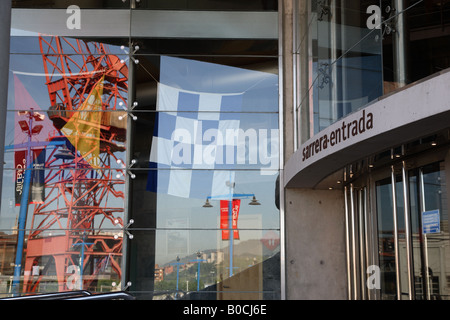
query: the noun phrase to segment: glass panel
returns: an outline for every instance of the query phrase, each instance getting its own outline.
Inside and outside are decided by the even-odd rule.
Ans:
[[[125,179],[121,171],[110,170],[60,169],[36,170],[27,170],[21,174],[24,179],[11,182],[20,172],[13,170],[5,170],[2,194],[2,213],[0,217],[1,240],[4,250],[1,258],[2,274],[10,279],[0,290],[3,293],[37,293],[84,289],[96,292],[118,290],[121,277],[121,268],[125,189]],[[84,266],[82,271],[78,268],[82,262]]]
[[[221,222],[228,224],[228,220],[222,221],[229,211],[229,200],[233,198],[233,207],[237,214],[236,222],[239,228],[246,229],[264,229],[279,228],[279,210],[277,206],[276,184],[279,171],[272,171],[244,170],[240,171],[200,170],[132,170],[134,177],[130,182],[130,194],[131,198],[130,213],[135,222],[132,227],[150,228],[148,227],[190,229],[195,228],[208,229],[221,229]]]
[[[213,112],[278,112],[278,87],[277,60],[272,58],[244,58],[240,57],[226,58],[218,58],[212,57],[206,58],[202,61],[176,57],[158,56],[139,56],[134,57],[139,63],[135,68],[136,72],[135,85],[137,105],[134,109],[141,110]]]
[[[59,55],[102,55],[100,54],[122,56],[127,55],[129,51],[127,47],[129,42],[129,38],[101,38],[97,37],[89,38],[76,38],[68,36],[50,36],[41,34],[33,36],[24,34],[25,35],[17,34],[11,36],[10,45],[10,50],[11,54],[36,54],[41,55],[41,61],[36,60],[37,65],[42,65],[42,58],[47,56],[48,58],[55,57],[54,61],[60,61],[56,64],[61,64]],[[26,64],[26,59],[28,56],[19,55],[15,60],[17,65]],[[121,59],[126,59],[126,57],[121,57]],[[17,70],[20,71],[29,71],[27,70]],[[55,59],[59,56],[59,60]],[[80,58],[74,58],[75,60]],[[91,60],[87,58],[85,60]]]
[[[100,0],[71,0],[70,5],[75,5],[83,9],[92,8],[98,9],[105,8],[130,8],[130,0],[122,1],[124,0],[106,0],[108,1]],[[69,6],[68,1],[57,1],[27,0],[12,0],[12,8],[31,8],[35,9],[40,8],[55,8],[65,9]]]
[[[153,9],[176,10],[224,10],[247,11],[278,11],[278,1],[274,0],[248,0],[244,1],[236,0],[214,1],[202,0],[174,0],[170,1],[164,0],[142,0],[136,5],[136,9]]]
[[[416,299],[449,299],[449,289],[447,284],[449,269],[446,263],[448,242],[448,220],[446,190],[446,184],[444,172],[444,163],[436,163],[423,167],[421,170],[417,169],[410,172],[412,227],[413,233],[414,255],[414,266],[415,288]],[[428,212],[438,210],[439,222],[435,226],[440,228],[429,231],[424,232],[423,212]],[[428,267],[428,281],[425,275]]]
[[[12,277],[17,268],[14,266],[17,235],[1,233],[0,240],[6,252],[2,257],[1,264],[2,276],[6,276],[8,280],[2,282],[0,289],[0,296],[7,297],[13,293],[22,295],[40,293],[77,290],[88,290],[94,293],[115,291],[120,290],[122,251],[122,234],[95,230],[93,232],[76,234],[48,232],[42,233],[40,238],[28,238],[25,244],[26,250],[23,255],[22,266],[19,277]],[[84,266],[81,271],[80,265]]]
[[[144,230],[129,230],[133,235],[130,245],[130,256],[132,261],[139,261],[138,265],[132,262],[130,269],[131,293],[136,295],[141,299],[190,299],[227,300],[239,298],[248,300],[275,299],[279,298],[280,291],[279,280],[279,230],[239,230],[239,239],[233,240],[232,260],[230,263],[230,240],[224,239],[221,231],[213,230],[189,230],[169,229],[156,231]],[[233,271],[231,277],[229,271],[231,266]]]
[[[28,216],[27,228],[33,228],[32,214],[41,216],[38,221],[47,219],[52,222],[47,226],[59,229],[74,228],[67,216],[69,210],[80,210],[85,208],[92,211],[91,207],[100,208],[111,208],[107,210],[95,212],[96,218],[89,220],[93,227],[98,228],[104,224],[109,228],[113,225],[105,223],[109,221],[114,225],[118,225],[116,219],[121,223],[123,219],[124,198],[125,192],[125,170],[105,170],[55,168],[53,169],[14,170],[5,170],[3,177],[2,202],[2,213],[0,217],[0,230],[16,230],[18,215]],[[23,211],[22,204],[26,205],[25,192],[29,193],[29,205]],[[24,180],[29,172],[29,184]],[[74,208],[75,204],[83,208]],[[28,191],[25,189],[28,184]]]
[[[385,179],[377,182],[376,185],[378,228],[379,264],[382,274],[385,278],[381,285],[381,299],[398,299],[397,294],[396,272],[395,247],[395,232],[394,217],[397,216],[397,224],[398,254],[399,266],[398,264],[400,286],[399,293],[401,295],[399,299],[409,299],[408,258],[408,251],[406,235],[407,233],[405,221],[404,185],[400,174],[395,174],[395,203],[392,194],[393,192],[392,179]],[[395,214],[394,211],[394,202],[395,204]]]
[[[127,56],[120,56],[103,54],[57,55],[32,55],[12,54],[10,64],[10,73],[8,95],[8,110],[50,110],[54,111],[87,109],[95,111],[102,110],[122,110],[127,108],[128,86],[128,75]],[[84,106],[86,99],[95,92],[101,97],[101,107],[95,109]]]
[[[314,71],[313,77],[314,81],[311,95],[314,102],[314,132],[317,133],[336,121],[370,102],[383,94],[382,80],[381,37],[380,30],[367,28],[366,21],[367,17],[366,8],[362,2],[341,2],[341,7],[335,4],[326,7],[321,1],[317,6],[317,28],[309,28],[314,32],[312,36],[314,57],[312,62]]]
[[[431,0],[416,0],[412,1],[395,1],[396,6],[387,1],[383,7],[385,20],[389,21],[384,29],[383,54],[385,94],[405,85],[419,80],[450,67],[450,43],[448,33],[443,32],[443,28],[449,21],[450,3]],[[388,11],[388,6],[397,9]],[[400,8],[398,4],[405,6]]]
[[[379,265],[381,273],[381,300],[389,300],[396,299],[397,286],[396,285],[396,267],[395,256],[394,231],[392,189],[391,179],[387,179],[376,182],[376,191],[378,230],[378,237]]]
[[[12,9],[11,65],[6,138],[5,164],[0,221],[0,240],[7,248],[0,264],[2,275],[7,275],[12,281],[0,283],[0,294],[15,292],[32,293],[84,289],[94,292],[120,290],[129,278],[133,284],[133,293],[140,298],[172,297],[174,273],[169,263],[177,256],[190,267],[180,272],[189,299],[280,299],[279,220],[279,197],[276,193],[279,170],[278,75],[277,12],[246,12],[243,21],[228,20],[222,24],[212,21],[217,37],[205,39],[197,20],[152,20],[154,11],[129,11],[130,1],[80,1],[71,3],[82,8],[81,12],[66,12],[65,1],[45,3],[15,1],[14,7],[31,9]],[[210,4],[203,1],[182,2],[180,9],[207,10],[277,10],[277,1],[245,2],[232,1]],[[165,31],[164,22],[174,26],[186,23],[201,33],[181,38],[152,38],[146,33]],[[126,265],[129,275],[121,273],[124,227],[128,220],[131,225]],[[27,201],[16,195],[17,191],[27,192],[23,186],[30,186],[29,193],[41,199]],[[245,13],[215,12],[215,17],[241,17]],[[235,215],[239,201],[239,216],[227,215],[235,229],[229,230],[225,214],[232,210]],[[156,2],[140,1],[140,9],[152,9]],[[193,193],[186,196],[175,192],[186,191],[186,181],[191,183]],[[198,266],[201,274],[198,293],[195,275]],[[220,185],[204,193],[204,185],[213,183]],[[144,25],[150,21],[157,22],[157,28],[149,29]],[[159,54],[182,54],[184,58],[164,57]],[[230,193],[234,201],[215,197]],[[123,8],[123,10],[88,10],[92,8]],[[33,170],[17,167],[28,163],[33,163]],[[197,258],[197,251],[201,251],[201,263],[189,262]],[[18,257],[22,262],[20,270],[13,266]],[[137,38],[130,41],[130,25]],[[240,235],[230,243],[226,235]],[[192,148],[191,158],[185,161],[188,148]],[[221,39],[231,34],[240,35],[231,39]],[[214,207],[203,207],[206,200]],[[191,11],[195,18],[203,14]],[[233,130],[228,141],[227,130]],[[230,259],[230,247],[235,249]],[[183,102],[173,104],[174,98]]]
[[[7,121],[5,139],[5,152],[4,167],[9,169],[21,167],[27,163],[26,158],[27,150],[32,150],[36,160],[40,153],[42,165],[46,168],[124,168],[127,163],[125,151],[127,122],[126,111],[101,112],[89,111],[72,111],[74,112],[50,110],[46,112],[30,110],[30,111],[7,112]],[[97,107],[93,105],[86,104],[83,108]]]
[[[63,4],[61,9],[31,8],[12,9],[11,16],[11,36],[19,36],[38,37],[42,35],[62,36],[74,38],[82,38],[91,40],[97,38],[102,38],[129,39],[130,31],[130,12],[129,8],[124,8],[120,10],[100,10],[93,8],[88,8],[78,7],[71,1],[56,1]],[[85,1],[85,3],[93,3],[90,1]],[[55,3],[55,1],[50,2]]]
[[[131,135],[133,159],[140,168],[209,169],[221,170],[226,169],[248,169],[277,170],[279,166],[279,143],[278,114],[248,113],[210,113],[180,112],[176,113],[162,112],[158,113],[150,112],[134,112],[133,130]]]
[[[405,213],[405,208],[402,177],[399,174],[396,178],[396,197],[397,211],[398,223],[397,221],[398,229],[399,257],[400,278],[401,292],[401,299],[405,300],[409,299],[408,274],[408,262],[406,236]]]
[[[413,252],[414,285],[415,295],[415,299],[420,300],[426,299],[426,289],[427,285],[426,281],[426,277],[423,277],[423,272],[425,264],[425,257],[424,252],[422,249],[424,240],[422,232],[421,213],[421,202],[419,197],[420,193],[420,179],[418,170],[409,171],[410,191],[410,201],[411,223],[411,228]]]
[[[277,39],[197,39],[188,39],[152,38],[141,37],[133,40],[139,47],[139,51],[136,52],[140,55],[149,54],[178,55],[196,55],[201,56],[197,59],[212,59],[205,56],[229,56],[221,58],[224,60],[232,60],[232,56],[266,56],[274,58],[278,55],[278,43]]]
[[[425,248],[428,268],[428,275],[429,279],[428,284],[430,299],[450,299],[450,288],[448,282],[450,271],[450,266],[447,262],[449,257],[449,241],[448,218],[446,190],[446,184],[444,172],[444,162],[423,167],[423,183],[424,193],[423,197],[424,203],[424,211],[438,210],[439,214],[439,232],[426,234],[426,239],[427,247]]]
[[[259,12],[224,10],[219,10],[220,4],[224,1],[216,1],[212,2],[208,1],[216,9],[206,11],[200,10],[131,10],[131,38],[148,38],[175,39],[180,38],[191,39],[278,39],[278,12]],[[103,34],[108,34],[107,30],[102,30]],[[165,3],[173,3],[171,2],[165,1]]]

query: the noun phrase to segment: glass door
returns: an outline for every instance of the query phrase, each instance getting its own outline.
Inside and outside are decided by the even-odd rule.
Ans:
[[[374,189],[376,220],[377,225],[376,236],[378,243],[378,265],[380,272],[379,298],[383,300],[404,299],[450,299],[450,259],[446,186],[444,166],[444,162],[439,162],[411,169],[412,165],[403,162],[390,167],[390,172],[374,175]]]
[[[377,216],[378,258],[378,265],[380,272],[380,299],[384,300],[407,299],[411,297],[411,293],[409,289],[411,285],[411,273],[410,264],[411,254],[409,212],[407,189],[405,184],[406,178],[405,166],[404,163],[399,167],[391,166],[389,176],[375,182],[375,204]]]
[[[410,179],[411,209],[413,238],[414,262],[414,280],[416,299],[437,300],[450,298],[450,257],[447,202],[446,183],[444,167],[444,162],[438,162],[410,171]]]

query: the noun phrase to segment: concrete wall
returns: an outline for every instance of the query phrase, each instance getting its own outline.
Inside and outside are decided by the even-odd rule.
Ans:
[[[286,246],[287,300],[298,299],[338,300],[347,298],[345,235],[345,220],[343,195],[342,191],[299,189],[287,189],[286,194]]]

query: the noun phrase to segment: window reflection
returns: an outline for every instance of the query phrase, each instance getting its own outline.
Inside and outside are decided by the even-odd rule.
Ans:
[[[129,182],[129,213],[134,222],[130,229],[134,237],[129,243],[130,256],[140,264],[130,263],[131,291],[142,299],[178,299],[277,298],[280,286],[268,280],[276,275],[262,271],[268,259],[276,265],[279,261],[279,211],[276,204],[276,186],[279,167],[278,145],[279,137],[277,89],[278,75],[241,57],[197,57],[187,58],[139,55],[133,87],[136,91],[137,104],[132,106],[135,118],[130,128],[130,154],[135,163],[130,169],[134,177]],[[252,248],[253,255],[243,257],[242,248]],[[249,205],[255,199],[259,205]],[[265,59],[252,59],[255,63]],[[201,275],[195,279],[194,272]]]
[[[376,183],[376,193],[378,225],[378,254],[379,264],[381,271],[381,299],[386,300],[396,299],[397,286],[396,283],[396,269],[394,235],[393,205],[392,192],[392,183],[390,179],[384,179]]]
[[[210,60],[222,56],[222,59],[230,61],[233,56],[247,57],[248,56],[263,58],[276,58],[278,51],[278,41],[275,39],[201,39],[194,38],[188,39],[152,38],[138,37],[132,40],[140,46],[137,54],[142,55],[156,54],[167,55],[172,55],[197,56],[197,59]]]
[[[279,212],[276,202],[277,178],[279,173],[278,68],[276,40],[210,40],[139,39],[128,49],[127,30],[101,38],[86,38],[84,25],[79,38],[39,34],[28,25],[16,22],[12,30],[10,75],[7,118],[5,164],[0,221],[0,240],[5,249],[0,265],[2,274],[12,277],[11,288],[0,289],[1,293],[34,293],[84,289],[92,291],[123,290],[124,282],[131,280],[136,297],[164,297],[174,298],[173,273],[168,271],[176,256],[190,267],[179,272],[184,282],[191,281],[190,288],[179,288],[187,299],[202,298],[226,299],[230,298],[279,299]],[[188,58],[160,56],[161,53],[202,55]],[[129,234],[126,262],[123,255],[124,240]],[[193,49],[179,48],[187,43],[202,45]],[[114,6],[113,2],[101,5],[94,1],[86,6]],[[120,16],[124,10],[115,10],[110,15]],[[56,10],[41,10],[44,16]],[[122,269],[122,262],[128,267],[126,275]],[[249,9],[255,4],[238,4]],[[206,200],[213,207],[203,208]],[[239,214],[234,216],[239,202]],[[16,16],[25,10],[16,10]],[[191,155],[188,159],[188,141]]]
[[[132,256],[142,259],[142,263],[149,269],[136,268],[133,273],[134,277],[130,291],[139,295],[139,292],[149,292],[145,298],[150,299],[193,299],[197,298],[206,299],[276,299],[279,295],[278,271],[279,265],[279,232],[272,230],[240,230],[240,239],[234,241],[233,264],[233,276],[229,278],[230,258],[228,244],[229,240],[223,240],[221,231],[211,230],[177,230],[175,224],[173,229],[161,230],[154,232],[147,232],[140,230],[132,230],[133,236],[131,243]],[[182,225],[183,221],[179,221],[178,226]]]
[[[9,169],[13,168],[17,169],[19,164],[24,164],[28,148],[35,154],[34,159],[43,151],[45,168],[124,168],[126,161],[125,149],[126,139],[126,111],[108,112],[78,111],[71,112],[69,117],[67,111],[50,111],[46,112],[30,110],[24,111],[11,111],[7,112],[4,167]]]
[[[164,170],[133,170],[134,178],[130,182],[131,196],[136,195],[131,204],[135,226],[150,228],[156,227],[161,228],[170,228],[173,221],[183,218],[186,222],[182,228],[208,228],[215,229],[220,228],[220,216],[223,205],[221,201],[227,201],[231,198],[240,199],[239,214],[239,227],[246,229],[254,229],[279,228],[279,211],[276,205],[276,187],[278,171],[267,171],[264,175],[258,170],[221,171],[205,170]],[[259,205],[253,205],[254,198],[258,201]],[[230,175],[233,179],[234,185],[230,185]]]
[[[314,51],[318,53],[313,58],[314,81],[312,91],[314,106],[314,132],[317,133],[336,121],[375,99],[383,94],[382,81],[382,62],[381,58],[382,47],[379,30],[369,30],[366,25],[366,6],[362,3],[352,3],[342,2],[342,6],[332,5],[329,12],[325,13],[323,4],[318,4],[316,20],[317,25],[316,34],[309,34],[315,45]]]
[[[95,42],[69,41],[59,37],[39,37],[41,55],[32,55],[30,59],[25,59],[23,55],[12,55],[13,73],[9,101],[12,108],[17,110],[8,112],[6,143],[6,167],[14,168],[12,176],[8,174],[3,175],[10,181],[4,184],[2,198],[11,200],[2,202],[3,207],[1,221],[5,231],[13,219],[10,233],[17,235],[11,290],[14,294],[82,289],[100,291],[98,285],[100,276],[106,280],[102,283],[111,290],[118,286],[122,276],[121,266],[125,200],[126,102],[128,91],[128,67],[124,60],[115,55],[109,55],[107,45]],[[64,48],[71,48],[65,53]]]
[[[4,242],[17,247],[19,241],[23,241],[24,251],[17,250],[6,252],[2,262],[22,260],[22,266],[16,264],[10,275],[14,275],[13,288],[14,292],[37,292],[73,290],[82,288],[97,291],[97,281],[100,275],[105,275],[105,283],[120,283],[124,216],[125,180],[120,171],[111,170],[75,169],[56,169],[5,171],[2,196],[2,214],[0,220]],[[25,192],[26,184],[17,178],[26,176],[30,172],[29,191]],[[17,181],[11,183],[9,171]],[[76,286],[72,281],[79,281]]]
[[[15,54],[11,55],[8,105],[9,109],[23,110],[32,108],[37,104],[40,110],[79,110],[94,89],[100,85],[103,87],[100,95],[102,95],[101,110],[121,110],[127,107],[128,85],[128,76],[127,55],[109,55],[109,47],[101,43],[86,42],[79,40],[77,43],[81,48],[69,47],[73,50],[77,50],[77,54],[65,53],[63,48],[64,38],[54,37],[49,41],[40,38],[41,54],[37,55]]]
[[[137,110],[216,112],[278,112],[278,85],[277,60],[273,58],[255,58],[249,59],[241,57],[224,58],[220,57],[193,57],[189,59],[176,57],[137,55],[132,59],[139,62],[136,67],[136,88]],[[187,101],[178,99],[177,94],[181,94],[188,98],[193,98]],[[227,101],[225,108],[220,108],[222,97]]]

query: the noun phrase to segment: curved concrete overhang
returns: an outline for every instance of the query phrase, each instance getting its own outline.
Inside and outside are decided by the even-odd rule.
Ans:
[[[313,188],[324,179],[350,163],[360,160],[392,147],[436,132],[443,129],[450,127],[450,68],[430,77],[409,85],[391,94],[382,97],[378,100],[334,123],[304,143],[290,158],[285,165],[284,171],[285,187],[292,188]]]

